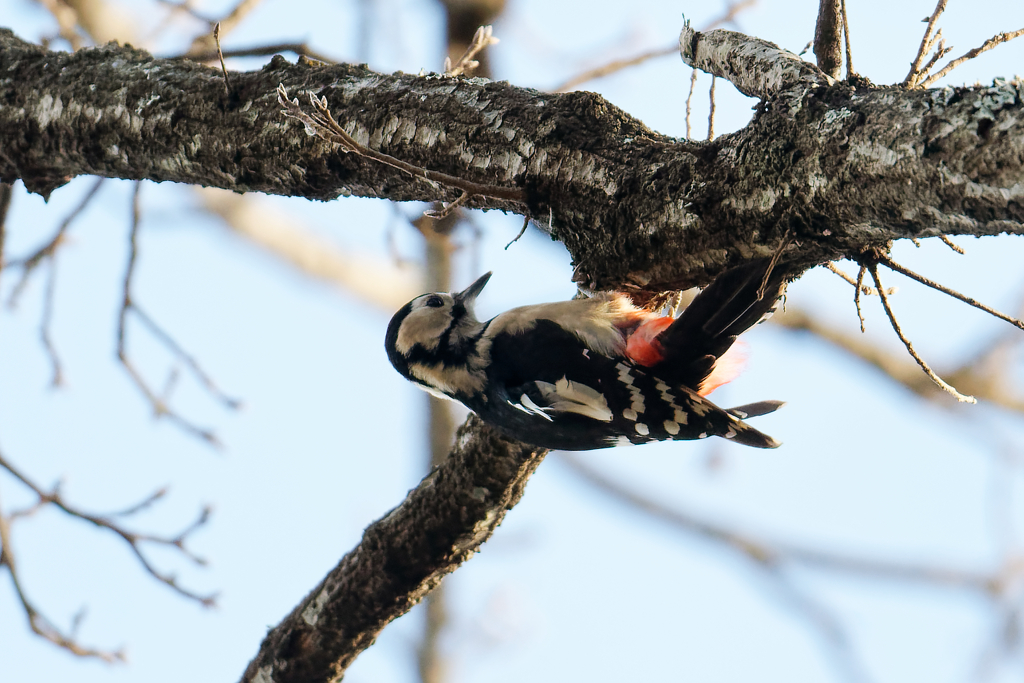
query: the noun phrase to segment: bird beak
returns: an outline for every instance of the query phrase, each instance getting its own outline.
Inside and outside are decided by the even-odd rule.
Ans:
[[[466,289],[454,295],[455,301],[466,305],[472,305],[479,294],[480,294],[492,275],[492,272],[487,272],[479,278]]]

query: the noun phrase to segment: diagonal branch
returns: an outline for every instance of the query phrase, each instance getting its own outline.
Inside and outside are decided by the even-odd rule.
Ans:
[[[961,402],[970,403],[976,403],[976,399],[972,396],[962,394],[938,376],[915,350],[912,344],[904,334],[889,304],[888,297],[885,290],[882,286],[879,278],[876,263],[872,262],[866,265],[872,276],[886,313],[894,330],[911,355],[926,374],[934,383]]]
[[[925,19],[927,26],[917,53],[912,63],[909,71],[903,82],[904,86],[913,87],[922,76],[922,63],[939,37],[935,32],[935,26],[938,19],[945,10],[948,0],[938,0],[936,7],[932,14]]]
[[[631,67],[640,65],[654,59],[678,53],[678,44],[667,47],[648,50],[632,57],[614,60],[600,66],[590,69],[570,78],[552,89],[551,92],[567,92],[589,81],[605,77]],[[755,5],[758,0],[736,0],[728,5],[723,14],[706,23],[701,30],[706,31],[721,25],[734,22],[738,14]]]
[[[109,663],[124,660],[124,653],[120,651],[109,651],[83,646],[70,634],[64,633],[39,611],[29,599],[22,585],[12,544],[9,521],[11,517],[5,517],[0,508],[0,567],[6,566],[16,595],[28,620],[29,628],[39,636],[76,656],[100,659]]]
[[[1018,328],[1024,330],[1024,321],[1011,317],[954,290],[929,279],[916,273],[893,261],[888,256],[878,255],[879,262],[889,268],[936,290],[946,294],[1013,325]]]
[[[143,551],[144,546],[159,546],[172,548],[197,565],[204,565],[206,561],[188,549],[186,544],[190,536],[208,522],[211,512],[210,508],[204,508],[194,521],[174,536],[164,536],[132,531],[122,526],[114,519],[132,515],[150,506],[165,495],[163,490],[159,490],[138,503],[124,510],[107,515],[89,513],[70,504],[61,495],[59,486],[47,491],[31,480],[0,454],[0,469],[5,470],[36,495],[38,502],[30,508],[29,514],[46,505],[52,505],[68,515],[110,532],[122,539],[148,574],[180,595],[208,607],[215,605],[215,595],[203,595],[181,586],[174,575],[162,571],[153,564]],[[23,517],[28,515],[23,513],[16,516]]]
[[[969,51],[963,55],[951,61],[937,73],[929,76],[920,83],[920,87],[925,88],[929,87],[960,65],[999,45],[1024,35],[1024,28],[1014,31],[1001,33],[994,36],[980,46]],[[948,49],[943,54],[948,53]]]
[[[559,453],[558,460],[566,464],[587,483],[631,508],[656,519],[685,534],[694,535],[725,546],[756,562],[778,565],[787,563],[803,567],[890,580],[906,581],[985,592],[990,591],[995,579],[985,574],[957,568],[932,565],[897,562],[834,552],[777,540],[738,530],[703,519],[691,513],[669,507],[637,491],[624,487],[609,476],[604,475],[574,455]]]
[[[150,387],[129,356],[127,349],[128,317],[132,314],[179,359],[183,362],[205,389],[228,409],[239,409],[241,402],[223,393],[202,369],[196,360],[183,349],[168,332],[161,327],[133,300],[132,287],[138,252],[138,235],[140,224],[140,209],[139,198],[141,183],[136,181],[132,201],[128,259],[122,286],[122,300],[118,318],[117,337],[117,357],[133,382],[151,405],[157,418],[166,417],[182,429],[214,446],[221,445],[213,432],[193,424],[168,406],[166,397],[161,397]]]
[[[268,633],[257,656],[250,663],[242,679],[247,683],[272,680],[276,683],[306,683],[338,680],[359,653],[371,644],[387,623],[408,611],[447,575],[472,556],[522,496],[526,482],[543,459],[546,451],[506,440],[473,415],[457,432],[455,445],[448,458],[411,491],[403,503],[367,528],[361,541],[282,622]]]

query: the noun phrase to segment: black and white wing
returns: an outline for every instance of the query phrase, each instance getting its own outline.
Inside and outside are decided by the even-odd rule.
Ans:
[[[484,419],[501,427],[513,438],[545,447],[567,450],[584,450],[672,439],[693,439],[720,436],[751,446],[768,448],[780,445],[775,440],[744,423],[737,412],[724,411],[685,386],[672,386],[624,358],[609,358],[587,347],[579,338],[553,321],[540,319],[528,333],[498,333],[491,339],[487,394],[465,403]],[[766,405],[754,404],[766,412]]]

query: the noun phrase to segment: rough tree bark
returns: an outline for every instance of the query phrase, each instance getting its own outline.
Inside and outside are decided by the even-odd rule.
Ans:
[[[746,128],[704,144],[660,135],[593,93],[548,94],[485,80],[375,73],[361,66],[290,64],[278,56],[261,71],[228,75],[187,61],[161,59],[118,44],[71,54],[49,52],[0,30],[0,178],[45,195],[79,174],[170,181],[328,200],[345,194],[417,201],[454,200],[460,195],[305,135],[301,125],[282,116],[275,92],[279,82],[303,102],[308,92],[325,97],[335,117],[358,142],[424,168],[524,192],[522,201],[474,195],[467,206],[524,213],[566,245],[576,265],[576,281],[593,288],[631,287],[652,292],[704,284],[730,265],[781,251],[782,263],[795,274],[824,261],[886,248],[896,239],[946,234],[985,235],[1024,232],[1024,83],[999,81],[988,87],[917,90],[833,81],[813,66],[770,44],[724,30],[700,34],[685,28],[679,40],[684,61],[733,82],[741,91],[762,100]],[[513,504],[544,453],[503,440],[472,418],[461,431],[451,458],[422,482],[397,509],[368,528],[360,545],[269,635],[245,674],[245,681],[334,681],[390,620],[404,612],[483,543]]]

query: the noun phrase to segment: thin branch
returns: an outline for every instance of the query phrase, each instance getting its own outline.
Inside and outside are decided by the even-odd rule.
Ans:
[[[95,197],[106,178],[98,177],[79,203],[64,219],[51,239],[32,254],[25,258],[9,261],[5,266],[21,268],[22,272],[20,279],[13,289],[8,299],[8,306],[13,307],[17,305],[17,301],[25,287],[33,271],[44,261],[53,258],[57,250],[64,240],[67,232],[73,222],[84,210]]]
[[[225,393],[201,367],[195,357],[189,354],[170,334],[156,323],[145,311],[132,301],[131,306],[132,311],[143,325],[178,357],[188,368],[204,388],[217,400],[228,409],[235,410],[240,409],[243,404],[240,399],[234,398]]]
[[[717,78],[712,74],[712,80],[709,91],[709,98],[710,102],[709,106],[708,129],[707,140],[710,141],[714,139],[714,121],[716,110],[715,89]]]
[[[796,308],[791,308],[782,314],[773,316],[770,322],[790,330],[809,333],[877,370],[908,391],[924,399],[938,401],[944,406],[948,405],[946,393],[937,387],[912,358],[903,351],[887,350],[868,340],[860,332],[847,332],[839,326],[825,324],[817,316]],[[954,368],[944,368],[942,374],[950,379],[952,383],[978,398],[1018,413],[1024,413],[1024,399],[1006,372],[1006,355],[1022,335],[1007,327],[1004,335],[999,335]]]
[[[125,660],[123,651],[108,651],[85,647],[79,644],[75,637],[76,623],[69,634],[64,634],[30,602],[21,583],[11,540],[9,521],[0,511],[0,567],[6,566],[16,595],[28,620],[29,627],[34,633],[55,645],[79,657],[97,658],[109,663]]]
[[[852,61],[852,54],[851,41],[847,9],[846,0],[841,0],[841,11],[843,28],[843,32],[846,54],[846,60],[847,80],[856,74]]]
[[[955,568],[888,561],[830,552],[816,548],[771,540],[708,521],[697,516],[665,505],[621,484],[618,480],[602,474],[575,455],[565,452],[559,452],[556,459],[566,464],[586,482],[632,509],[657,519],[678,531],[722,544],[759,563],[784,564],[788,562],[812,568],[883,579],[905,581],[991,593],[995,581],[991,576]]]
[[[944,235],[939,235],[939,239],[944,243],[952,250],[957,253],[963,255],[965,254],[965,250],[958,245],[952,242],[948,236]]]
[[[282,112],[287,116],[301,121],[306,127],[307,133],[317,136],[341,146],[344,152],[351,152],[363,157],[369,158],[430,182],[455,188],[471,195],[478,195],[510,201],[525,201],[527,195],[520,189],[477,183],[444,173],[428,170],[408,163],[386,154],[361,145],[340,126],[329,111],[326,97],[318,99],[312,92],[308,95],[314,110],[311,114],[304,113],[297,98],[289,101],[287,91],[281,83],[278,87],[278,102],[286,108]]]
[[[860,303],[860,298],[861,294],[864,289],[863,281],[866,271],[866,267],[861,265],[858,271],[856,282],[854,283],[855,289],[854,301],[857,314],[859,321],[861,333],[865,333],[865,322]]]
[[[685,117],[686,139],[692,139],[691,118],[691,105],[698,74],[698,69],[692,69],[688,93],[685,106]]]
[[[972,396],[962,394],[935,374],[925,361],[917,354],[908,338],[903,333],[889,304],[887,296],[881,285],[877,270],[877,266],[874,262],[867,265],[878,290],[884,308],[892,326],[897,335],[904,344],[910,354],[933,382],[953,396],[960,402],[971,403],[977,403],[976,399]]]
[[[858,287],[862,294],[872,296],[877,294],[877,290],[871,286],[863,284],[863,266],[856,279],[851,276],[836,266],[834,262],[829,262],[825,264],[826,268],[853,286]],[[899,289],[896,287],[887,288],[886,294],[893,295]]]
[[[588,81],[605,77],[630,67],[637,66],[654,59],[678,53],[678,45],[674,44],[669,47],[649,50],[628,58],[614,60],[600,66],[590,69],[570,78],[551,90],[551,92],[567,92]],[[755,5],[758,0],[740,0],[729,5],[723,14],[708,22],[701,30],[707,30],[734,21],[737,15],[744,10]]]
[[[818,550],[774,542],[706,521],[694,515],[667,506],[623,485],[615,479],[601,473],[572,453],[557,453],[557,459],[567,464],[583,481],[633,510],[654,518],[685,534],[701,536],[713,542],[725,544],[765,572],[764,576],[784,602],[821,634],[838,669],[851,680],[865,680],[863,669],[851,650],[848,639],[838,619],[822,606],[800,591],[782,571],[786,564],[805,564],[811,567],[857,574],[864,572],[877,578],[918,581],[969,589],[985,589],[990,584],[987,577],[974,576],[954,570],[905,565],[825,553]]]
[[[584,83],[611,75],[627,68],[640,65],[650,60],[675,54],[679,51],[676,45],[665,48],[659,48],[646,51],[630,57],[611,61],[607,63],[580,73],[568,79],[551,90],[551,92],[561,93],[569,91]]]
[[[920,87],[926,88],[934,84],[936,81],[945,76],[958,66],[999,45],[1024,35],[1024,29],[1020,29],[1015,31],[1001,33],[994,36],[979,47],[971,50],[960,57],[949,62],[943,69],[927,78],[920,83]]]
[[[463,205],[471,196],[468,192],[464,191],[454,202],[447,203],[441,202],[441,210],[429,210],[423,212],[425,216],[436,220],[440,220],[446,218]]]
[[[790,229],[787,227],[778,245],[774,251],[760,285],[758,289],[757,296],[758,300],[762,300],[765,296],[766,291],[773,271],[782,255],[790,243]]]
[[[529,223],[529,216],[525,216],[523,225],[521,229],[517,235],[505,246],[505,250],[507,251],[511,245],[519,240],[525,233],[528,227]]]
[[[930,58],[921,68],[918,78],[924,78],[934,68],[935,64],[952,51],[952,47],[946,47],[942,32],[940,28],[935,36],[936,47]]]
[[[13,189],[11,184],[7,183],[0,183],[0,275],[4,266],[4,255],[6,236],[6,220],[13,194]]]
[[[0,454],[0,467],[8,472],[35,494],[43,505],[53,505],[68,515],[89,523],[98,528],[108,530],[126,542],[135,556],[147,573],[179,594],[208,607],[215,605],[216,594],[202,595],[178,585],[175,575],[163,573],[152,564],[143,552],[142,545],[149,544],[174,548],[193,563],[201,566],[206,564],[205,560],[191,552],[185,545],[189,537],[208,522],[211,511],[208,507],[203,509],[194,521],[173,537],[167,537],[130,531],[113,522],[112,515],[105,516],[88,513],[72,506],[63,499],[58,486],[48,492],[25,476]],[[137,504],[115,515],[132,514],[150,505],[164,494],[158,491]]]
[[[219,24],[221,28],[218,33],[226,34],[230,32],[240,24],[248,14],[260,4],[263,0],[239,0],[233,8],[222,18],[216,21],[208,21],[208,30],[212,30],[215,24]],[[214,38],[210,33],[205,32],[194,39],[186,55],[194,60],[194,56],[212,51]]]
[[[225,88],[227,95],[231,95],[232,90],[229,77],[220,43],[220,31],[221,25],[218,21],[215,25],[212,33],[216,48],[217,55],[220,63],[225,84]]]
[[[888,256],[879,255],[879,262],[891,269],[945,294],[1007,322],[1024,331],[1024,321],[1012,317],[1002,313],[973,299],[918,274],[891,260]]]
[[[486,47],[499,43],[499,39],[493,36],[493,28],[489,25],[478,27],[471,42],[466,51],[453,66],[449,58],[445,58],[444,75],[448,77],[454,77],[466,74],[476,69],[480,63],[474,59]]]
[[[239,403],[221,393],[193,359],[161,328],[133,302],[131,287],[137,256],[137,238],[140,222],[139,198],[141,183],[136,181],[132,201],[132,217],[129,241],[129,253],[122,291],[122,303],[118,319],[117,340],[117,357],[137,387],[151,404],[156,417],[166,417],[186,432],[194,435],[215,446],[219,446],[219,442],[213,433],[190,422],[168,407],[165,401],[156,395],[138,371],[128,356],[126,347],[128,314],[133,313],[180,358],[186,362],[203,385],[229,408],[237,407]]]
[[[919,79],[921,75],[921,65],[926,56],[931,50],[933,43],[933,34],[935,30],[935,24],[945,9],[948,0],[938,0],[936,7],[930,17],[926,18],[927,26],[917,53],[912,63],[909,71],[903,82],[904,86],[913,87]]]

